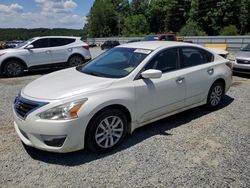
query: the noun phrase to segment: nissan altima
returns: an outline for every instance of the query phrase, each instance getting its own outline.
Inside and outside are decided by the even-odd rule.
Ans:
[[[87,64],[59,71],[43,76],[32,82],[22,89],[15,99],[13,104],[14,122],[15,129],[23,144],[43,150],[57,152],[69,152],[86,148],[94,152],[107,152],[117,147],[124,139],[127,134],[131,134],[135,129],[147,124],[174,114],[202,105],[212,108],[218,107],[222,101],[223,97],[230,87],[232,79],[232,65],[224,58],[198,45],[178,42],[152,41],[123,44],[105,52]]]

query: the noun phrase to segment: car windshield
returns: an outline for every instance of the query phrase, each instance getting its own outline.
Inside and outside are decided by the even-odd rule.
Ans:
[[[18,44],[15,48],[20,48],[26,45],[34,40],[34,38],[32,38],[24,42]]]
[[[250,51],[250,44],[246,45],[243,49],[242,47],[242,51]]]
[[[141,49],[129,48],[114,48],[99,56],[86,65],[77,67],[77,70],[83,73],[101,77],[114,78],[121,78],[126,76],[136,68],[151,52],[150,50]]]

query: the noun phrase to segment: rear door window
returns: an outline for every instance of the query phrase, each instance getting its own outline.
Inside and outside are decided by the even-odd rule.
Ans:
[[[179,57],[178,48],[172,48],[163,51],[158,54],[146,65],[145,70],[152,69],[161,70],[163,73],[166,72],[172,71],[178,69],[179,65]]]
[[[207,63],[212,62],[214,57],[213,56],[211,53],[202,49],[197,48],[193,47],[182,47],[182,66],[185,67],[190,67],[200,65]]]

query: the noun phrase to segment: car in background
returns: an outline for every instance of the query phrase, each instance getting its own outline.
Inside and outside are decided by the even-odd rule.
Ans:
[[[11,48],[15,48],[18,44],[12,41],[6,41],[4,44],[4,49]]]
[[[229,53],[228,51],[218,48],[212,48],[206,47],[211,50],[222,57],[226,59],[228,59]]]
[[[250,44],[247,44],[247,45],[240,50],[240,51],[235,54],[235,59],[233,63],[233,72],[248,74],[250,74]]]
[[[212,109],[219,107],[225,94],[230,87],[232,79],[232,72],[227,60],[216,54],[198,45],[178,42],[153,41],[149,42],[140,42],[123,44],[105,52],[84,66],[80,66],[59,71],[43,76],[24,87],[14,101],[13,108],[15,129],[18,135],[25,145],[48,151],[59,152],[69,152],[86,148],[94,152],[107,152],[117,147],[127,135],[132,133],[135,129],[168,116],[202,105]]]
[[[21,76],[25,70],[42,69],[52,68],[57,67],[68,67],[77,66],[85,63],[92,58],[87,44],[80,40],[80,37],[51,36],[46,37],[36,37],[22,43],[15,47],[16,48],[1,50],[0,53],[0,73],[2,73],[9,77]]]
[[[0,49],[4,49],[4,42],[0,42]]]
[[[120,45],[119,41],[115,40],[108,40],[104,42],[101,46],[101,50],[110,49],[116,46]]]
[[[134,39],[127,41],[127,43],[140,42],[142,40],[140,39]]]
[[[141,40],[144,41],[177,41],[177,38],[175,34],[158,34],[160,35],[155,35],[143,37],[145,38]]]

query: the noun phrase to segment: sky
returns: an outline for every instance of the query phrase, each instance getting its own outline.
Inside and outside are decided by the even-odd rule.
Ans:
[[[39,27],[48,28],[59,28],[82,29],[86,21],[86,17],[94,1],[95,0],[0,0],[0,28],[41,28]]]

